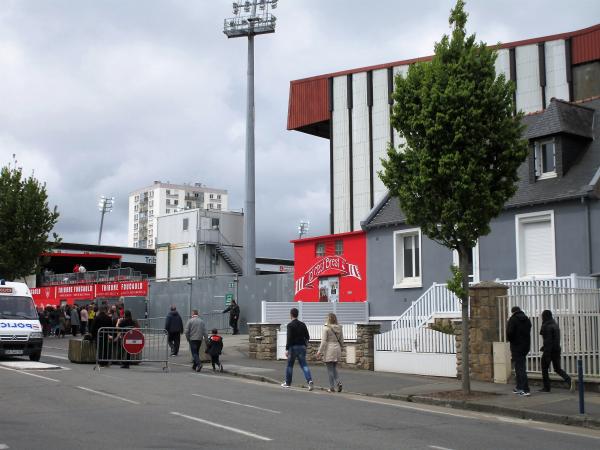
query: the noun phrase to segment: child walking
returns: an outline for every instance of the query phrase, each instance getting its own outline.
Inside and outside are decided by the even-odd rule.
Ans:
[[[211,358],[211,363],[214,372],[218,368],[220,372],[223,372],[223,365],[220,363],[219,356],[222,352],[223,346],[223,338],[219,335],[217,329],[211,329],[211,335],[207,341],[207,348],[206,352]]]

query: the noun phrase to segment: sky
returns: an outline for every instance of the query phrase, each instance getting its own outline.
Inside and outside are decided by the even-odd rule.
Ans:
[[[64,242],[97,243],[100,216],[97,205],[100,194],[116,197],[114,211],[105,218],[102,242],[107,245],[127,245],[127,199],[130,192],[158,180],[174,183],[195,182],[229,190],[229,208],[239,210],[244,206],[244,170],[246,71],[246,39],[229,39],[222,33],[223,19],[232,16],[230,0],[0,0],[0,166],[10,163],[13,153],[22,169],[47,184],[50,206],[57,205],[60,217],[55,229]],[[428,0],[420,2],[401,0],[280,0],[274,13],[277,17],[277,33],[257,37],[255,46],[256,134],[256,209],[257,257],[293,257],[291,239],[295,239],[300,219],[310,220],[309,236],[328,234],[329,213],[329,141],[286,129],[290,80],[342,70],[429,55],[442,35],[449,32],[448,15],[454,0]],[[600,3],[596,0],[553,1],[547,0],[467,0],[468,30],[487,43],[506,42],[576,30],[596,24],[600,18]]]

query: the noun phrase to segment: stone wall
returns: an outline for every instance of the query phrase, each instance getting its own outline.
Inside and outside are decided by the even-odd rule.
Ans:
[[[507,286],[494,282],[483,282],[471,287],[469,291],[470,303],[469,338],[469,363],[471,379],[481,381],[493,382],[494,378],[493,361],[493,342],[498,340],[499,315],[497,298],[507,294]],[[462,350],[463,340],[461,323],[457,321],[455,325],[457,356],[457,378],[462,379]]]
[[[357,326],[357,342],[346,342],[342,351],[342,361],[338,364],[344,368],[355,368],[367,370],[374,370],[374,335],[380,333],[380,324],[368,323],[359,323]],[[249,332],[249,357],[253,359],[270,360],[276,360],[277,356],[277,332],[280,328],[280,324],[266,324],[252,323],[248,324]],[[321,341],[314,341],[310,341],[307,347],[307,360],[312,364],[323,364],[322,360],[317,359],[316,355]],[[348,352],[351,347],[355,355],[354,363],[347,363]]]

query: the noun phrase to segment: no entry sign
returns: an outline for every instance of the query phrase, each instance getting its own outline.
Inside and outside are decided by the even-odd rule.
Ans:
[[[132,329],[124,334],[123,339],[123,346],[124,350],[130,354],[138,354],[143,350],[144,346],[145,340],[144,336],[142,332],[136,329]]]

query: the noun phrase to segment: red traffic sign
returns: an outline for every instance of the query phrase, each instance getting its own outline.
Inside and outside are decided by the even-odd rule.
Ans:
[[[124,350],[130,354],[137,354],[141,352],[144,348],[145,340],[143,333],[137,329],[132,329],[125,333],[123,337],[123,346]]]

